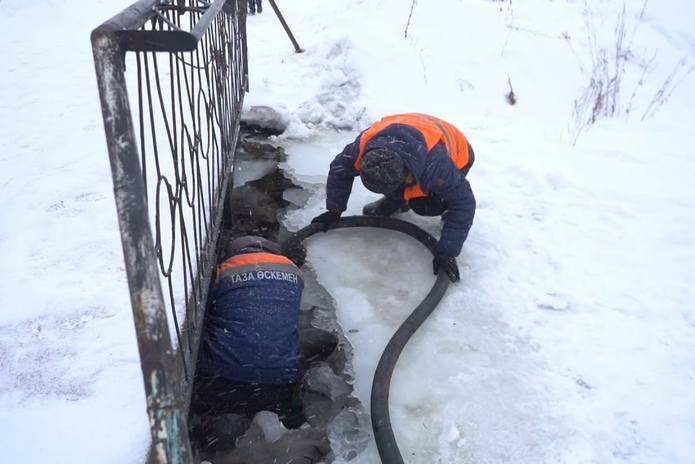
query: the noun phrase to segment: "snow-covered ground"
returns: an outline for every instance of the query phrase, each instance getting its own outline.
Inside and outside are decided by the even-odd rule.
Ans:
[[[245,100],[246,112],[259,105],[271,106],[290,120],[288,131],[272,141],[288,149],[287,174],[314,193],[307,204],[283,220],[294,231],[323,210],[324,182],[330,160],[361,130],[386,113],[426,111],[456,124],[469,138],[478,158],[468,177],[479,202],[475,222],[458,261],[463,276],[404,350],[392,381],[391,410],[394,433],[407,463],[593,463],[686,464],[695,456],[695,262],[694,117],[695,7],[687,0],[647,1],[629,0],[625,6],[625,39],[615,68],[616,30],[623,6],[621,1],[528,0],[332,1],[277,2],[304,53],[297,54],[270,6],[248,20],[251,89]],[[89,40],[89,31],[131,3],[120,0],[90,2],[0,0],[0,22],[0,298],[0,454],[3,462],[60,463],[141,463],[150,438]],[[386,341],[432,286],[431,258],[409,238],[385,231],[350,229],[311,237],[307,259],[336,302],[339,319],[355,350],[356,395],[368,406],[372,375]],[[572,115],[605,49],[608,77],[620,77],[617,114],[585,128]],[[375,195],[356,185],[347,213],[357,214]],[[439,219],[402,215],[438,237]],[[373,443],[354,462],[379,463]],[[512,106],[506,100],[511,85],[518,101]]]

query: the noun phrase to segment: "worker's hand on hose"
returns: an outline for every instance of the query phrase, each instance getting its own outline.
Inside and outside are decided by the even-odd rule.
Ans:
[[[327,211],[312,219],[311,223],[319,223],[323,224],[323,232],[327,232],[331,224],[337,221],[341,216],[340,212],[331,211]]]
[[[441,268],[447,275],[448,275],[452,282],[456,282],[460,280],[460,275],[456,259],[455,257],[443,252],[437,252],[433,260],[433,271],[436,276]]]
[[[285,254],[297,267],[301,267],[305,263],[307,251],[305,246],[301,244],[298,244],[291,250]]]

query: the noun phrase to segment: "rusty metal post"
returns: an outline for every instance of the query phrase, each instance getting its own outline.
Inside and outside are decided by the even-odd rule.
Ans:
[[[92,31],[91,40],[124,256],[146,397],[152,439],[148,464],[192,464],[193,458],[186,419],[191,393],[204,312],[212,278],[225,194],[231,181],[231,169],[239,132],[239,120],[244,94],[248,89],[248,68],[243,0],[212,0],[208,2],[193,0],[140,0]],[[195,184],[195,200],[190,200],[185,211],[178,207],[179,253],[168,262],[168,267],[161,266],[160,217],[156,209],[151,220],[149,210],[147,190],[152,187],[152,177],[147,176],[147,163],[152,162],[159,167],[156,130],[144,137],[145,118],[165,120],[165,129],[175,132],[191,129],[183,123],[188,118],[205,123],[195,127],[191,138],[196,140],[202,132],[216,138],[204,154],[198,145],[172,148],[161,152],[175,160],[187,154],[193,164],[192,170],[202,174],[190,184],[184,170],[170,173],[181,191]],[[161,86],[149,87],[150,79],[156,80],[159,71],[154,53],[167,53],[172,79],[169,87],[171,107],[162,105],[162,113],[154,115],[152,93],[162,99]],[[129,102],[125,74],[125,55],[133,52],[137,61],[140,130],[136,132]],[[207,97],[188,105],[176,104],[192,87]],[[170,204],[183,204],[188,199],[177,195],[168,198]],[[175,301],[175,289],[182,289],[183,303]],[[180,329],[177,309],[184,313],[184,321]],[[141,79],[142,68],[155,70]],[[156,148],[148,153],[149,144]],[[176,336],[178,347],[171,339]]]
[[[278,7],[276,4],[275,0],[268,0],[282,25],[289,37],[297,53],[302,53],[304,50],[301,49],[294,37]]]
[[[144,184],[125,80],[124,51],[117,36],[120,26],[115,22],[104,24],[92,32],[91,39],[114,187],[132,307],[136,330],[152,438],[152,454],[150,462],[188,464],[193,462],[184,407],[175,377],[176,358],[172,347],[150,224]],[[136,17],[155,1],[141,1],[120,18]]]

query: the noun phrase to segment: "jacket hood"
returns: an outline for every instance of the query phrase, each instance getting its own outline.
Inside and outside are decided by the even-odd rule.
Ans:
[[[262,237],[254,236],[243,236],[235,239],[230,243],[228,250],[228,254],[239,254],[257,252],[266,252],[278,255],[282,254],[281,248],[277,243]]]

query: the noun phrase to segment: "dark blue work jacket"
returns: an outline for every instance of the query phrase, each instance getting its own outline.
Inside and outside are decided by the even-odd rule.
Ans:
[[[206,314],[198,367],[203,374],[221,376],[235,381],[266,384],[280,384],[299,382],[302,376],[301,353],[298,337],[298,328],[300,304],[304,283],[301,271],[287,257],[264,252],[230,254],[218,267],[212,303]]]

